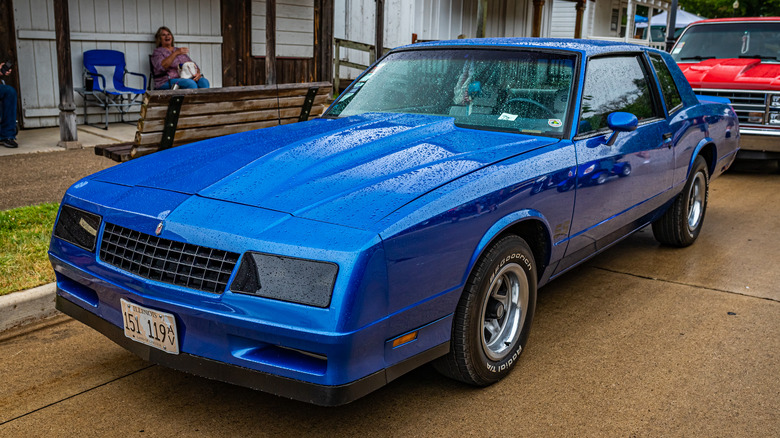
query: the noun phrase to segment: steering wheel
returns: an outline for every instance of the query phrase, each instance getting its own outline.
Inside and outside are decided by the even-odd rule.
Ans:
[[[528,98],[514,98],[506,101],[502,106],[502,112],[505,112],[515,114],[521,114],[527,117],[533,115],[541,114],[549,118],[556,118],[556,114],[544,105],[535,100]]]

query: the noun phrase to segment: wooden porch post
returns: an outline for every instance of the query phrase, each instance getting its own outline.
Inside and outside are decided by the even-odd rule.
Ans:
[[[634,38],[634,25],[635,13],[636,9],[634,4],[632,0],[628,0],[626,8],[627,19],[626,24],[626,32],[624,40],[627,42]]]
[[[487,12],[487,0],[479,0],[478,4],[477,15],[477,23],[476,38],[485,38],[486,31],[485,30],[486,26]]]
[[[545,3],[545,0],[533,0],[533,14],[532,33],[532,37],[541,37],[541,26],[543,7]]]
[[[273,85],[277,83],[276,74],[276,54],[275,50],[276,24],[276,0],[266,0],[266,50],[265,67],[266,79],[265,83],[268,85]]]
[[[334,15],[334,0],[315,0],[314,19],[315,32],[314,33],[314,66],[315,72],[314,77],[316,81],[322,81],[333,82],[333,37]]]
[[[654,7],[650,5],[649,9],[648,16],[645,39],[646,39],[648,46],[652,46],[652,38],[651,25],[654,14]]]
[[[383,41],[384,31],[384,0],[375,0],[376,6],[376,22],[375,29],[376,33],[375,37],[376,59],[378,59],[382,56],[383,52],[384,45]]]
[[[60,100],[59,109],[60,140],[57,145],[68,149],[77,149],[82,147],[77,138],[76,120],[72,72],[68,4],[68,0],[54,0],[55,27],[59,89]]]
[[[577,0],[577,4],[575,5],[576,13],[575,30],[574,34],[574,38],[578,39],[582,39],[582,32],[584,13],[586,9],[586,0]]]
[[[257,85],[262,83],[259,71],[255,71],[253,60],[251,54],[251,34],[252,4],[251,0],[220,0],[220,17],[223,42],[222,43],[222,86],[236,86]]]

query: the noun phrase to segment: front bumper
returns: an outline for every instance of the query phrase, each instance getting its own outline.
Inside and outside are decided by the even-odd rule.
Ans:
[[[82,322],[103,334],[114,342],[145,360],[157,364],[203,377],[266,392],[280,396],[324,406],[336,406],[345,404],[364,396],[417,367],[447,353],[449,349],[449,342],[445,342],[387,368],[347,384],[333,386],[323,385],[292,379],[184,353],[173,355],[139,343],[125,337],[122,329],[58,295],[56,299],[56,309]]]
[[[371,392],[420,365],[448,353],[452,316],[448,315],[432,322],[428,320],[438,299],[430,300],[353,331],[326,331],[312,328],[312,321],[301,320],[295,325],[280,325],[256,316],[249,308],[229,307],[224,299],[209,303],[205,297],[184,303],[187,295],[176,294],[174,288],[168,291],[169,300],[150,295],[146,289],[165,287],[157,284],[143,283],[122,287],[93,272],[86,271],[49,253],[57,278],[57,309],[94,328],[121,346],[149,361],[200,376],[235,384],[318,405],[333,406],[350,402]],[[170,354],[125,337],[119,303],[121,298],[158,310],[174,314],[178,328],[180,355]],[[399,324],[421,321],[415,330],[420,333],[417,340],[393,349],[392,340],[406,330],[398,330]],[[266,299],[264,304],[291,307],[290,303],[273,303]],[[253,297],[235,296],[241,300],[261,301]]]

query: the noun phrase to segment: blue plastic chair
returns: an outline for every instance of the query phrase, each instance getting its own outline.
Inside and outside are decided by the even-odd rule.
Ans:
[[[139,97],[144,94],[147,86],[147,78],[144,74],[127,71],[124,52],[98,49],[84,52],[83,57],[85,84],[84,89],[75,89],[85,100],[84,111],[84,123],[88,125],[87,116],[87,106],[98,106],[105,109],[105,119],[103,129],[108,129],[108,121],[109,109],[113,107],[120,111],[120,120],[125,123],[124,116],[132,105],[140,105]],[[143,77],[143,88],[133,88],[125,85],[125,78],[127,74]],[[108,79],[101,72],[113,68],[113,74]],[[106,69],[99,69],[101,67],[105,67]]]

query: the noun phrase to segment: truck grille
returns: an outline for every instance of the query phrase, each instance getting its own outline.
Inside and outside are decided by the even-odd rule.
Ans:
[[[226,289],[227,283],[239,257],[236,253],[189,244],[161,238],[132,230],[106,222],[100,249],[100,258],[106,263],[144,278],[211,293],[221,293]]]
[[[739,119],[740,124],[767,124],[767,93],[760,91],[735,91],[704,89],[693,90],[698,94],[722,97],[730,99],[733,107]],[[760,121],[755,118],[760,116]]]

